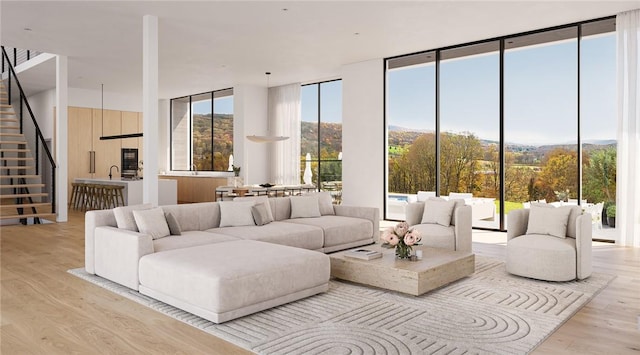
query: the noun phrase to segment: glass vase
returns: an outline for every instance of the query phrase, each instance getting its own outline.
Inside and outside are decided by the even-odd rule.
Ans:
[[[410,259],[411,255],[412,247],[407,245],[403,243],[400,243],[396,245],[395,253],[397,258],[402,259]]]

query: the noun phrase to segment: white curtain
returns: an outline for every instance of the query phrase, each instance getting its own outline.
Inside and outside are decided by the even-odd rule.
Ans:
[[[300,184],[300,146],[301,124],[301,87],[300,83],[297,83],[269,89],[269,118],[271,125],[271,130],[278,136],[286,136],[290,139],[272,143],[272,180],[277,184],[292,185],[296,185]]]
[[[620,245],[640,247],[640,95],[639,58],[638,54],[640,25],[640,10],[634,10],[617,15],[616,23],[617,41],[617,80],[618,102],[617,160],[616,227],[619,231],[619,241]]]

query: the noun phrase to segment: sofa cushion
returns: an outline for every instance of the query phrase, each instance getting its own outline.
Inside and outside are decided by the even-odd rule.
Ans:
[[[173,205],[161,206],[165,213],[172,213],[180,225],[182,231],[203,231],[207,229],[218,227],[220,220],[220,211],[219,204],[215,202],[204,202],[200,203]]]
[[[191,247],[217,243],[231,241],[240,239],[231,236],[208,232],[200,231],[187,231],[182,233],[182,235],[177,236],[168,236],[164,238],[153,240],[154,252],[159,252],[169,250]]]
[[[330,215],[317,218],[302,218],[287,220],[286,223],[295,224],[300,224],[318,227],[322,229],[324,233],[324,246],[325,248],[367,239],[373,237],[373,225],[371,221],[359,218],[339,216],[333,216]]]
[[[163,210],[160,208],[151,208],[153,209],[141,210],[133,210],[132,212],[137,226],[140,233],[150,235],[154,240],[168,236],[170,232]]]
[[[425,205],[421,223],[424,224],[438,224],[444,226],[449,226],[452,220],[453,210],[456,204],[456,201],[449,201],[441,199],[431,198],[425,201]]]
[[[551,206],[542,206],[538,204],[531,204],[527,229],[527,234],[538,234],[549,235],[560,238],[565,238],[567,234],[567,228],[569,217],[571,210],[564,208],[558,208]]]
[[[181,235],[181,228],[179,223],[175,217],[172,213],[168,212],[169,213],[165,213],[165,216],[168,227],[171,235]]]
[[[267,216],[268,214],[268,219],[272,221],[274,220],[274,218],[269,201],[269,198],[266,196],[249,196],[245,197],[237,197],[232,200],[235,201],[253,201],[256,205],[260,204],[264,204],[266,208]]]
[[[133,214],[133,210],[143,210],[152,208],[152,204],[143,204],[141,205],[123,206],[115,208],[113,210],[117,225],[118,228],[137,232],[138,230]]]
[[[275,221],[282,221],[290,218],[291,214],[291,208],[290,197],[277,197],[275,198],[269,198],[269,202],[272,208],[273,215]]]
[[[317,250],[322,248],[324,239],[322,229],[317,227],[281,222],[283,221],[275,221],[266,225],[260,226],[228,227],[208,230],[215,233],[227,235],[243,239],[261,241],[313,250]]]
[[[273,217],[267,212],[271,210],[270,209],[269,205],[264,203],[259,203],[251,207],[251,210],[254,221],[257,226],[262,226],[271,222],[273,222]]]
[[[419,224],[411,227],[419,232],[422,237],[421,244],[428,247],[440,248],[450,250],[456,250],[454,226],[444,226],[437,224]]]
[[[255,205],[255,201],[219,201],[220,209],[220,227],[250,226],[255,225],[252,213],[250,208]]]

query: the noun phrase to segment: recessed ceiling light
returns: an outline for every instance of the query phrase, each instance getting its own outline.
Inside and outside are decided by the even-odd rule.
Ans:
[[[27,31],[32,31],[32,29],[28,27],[25,27],[24,30]]]
[[[288,11],[288,8],[282,8],[282,11],[286,11],[284,12]]]

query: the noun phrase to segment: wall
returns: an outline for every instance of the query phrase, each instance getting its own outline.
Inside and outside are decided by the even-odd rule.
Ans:
[[[343,130],[342,134],[343,146],[343,204],[376,207],[380,209],[380,216],[383,216],[385,155],[384,150],[384,123],[383,104],[384,80],[383,59],[377,59],[342,66],[343,102]]]

